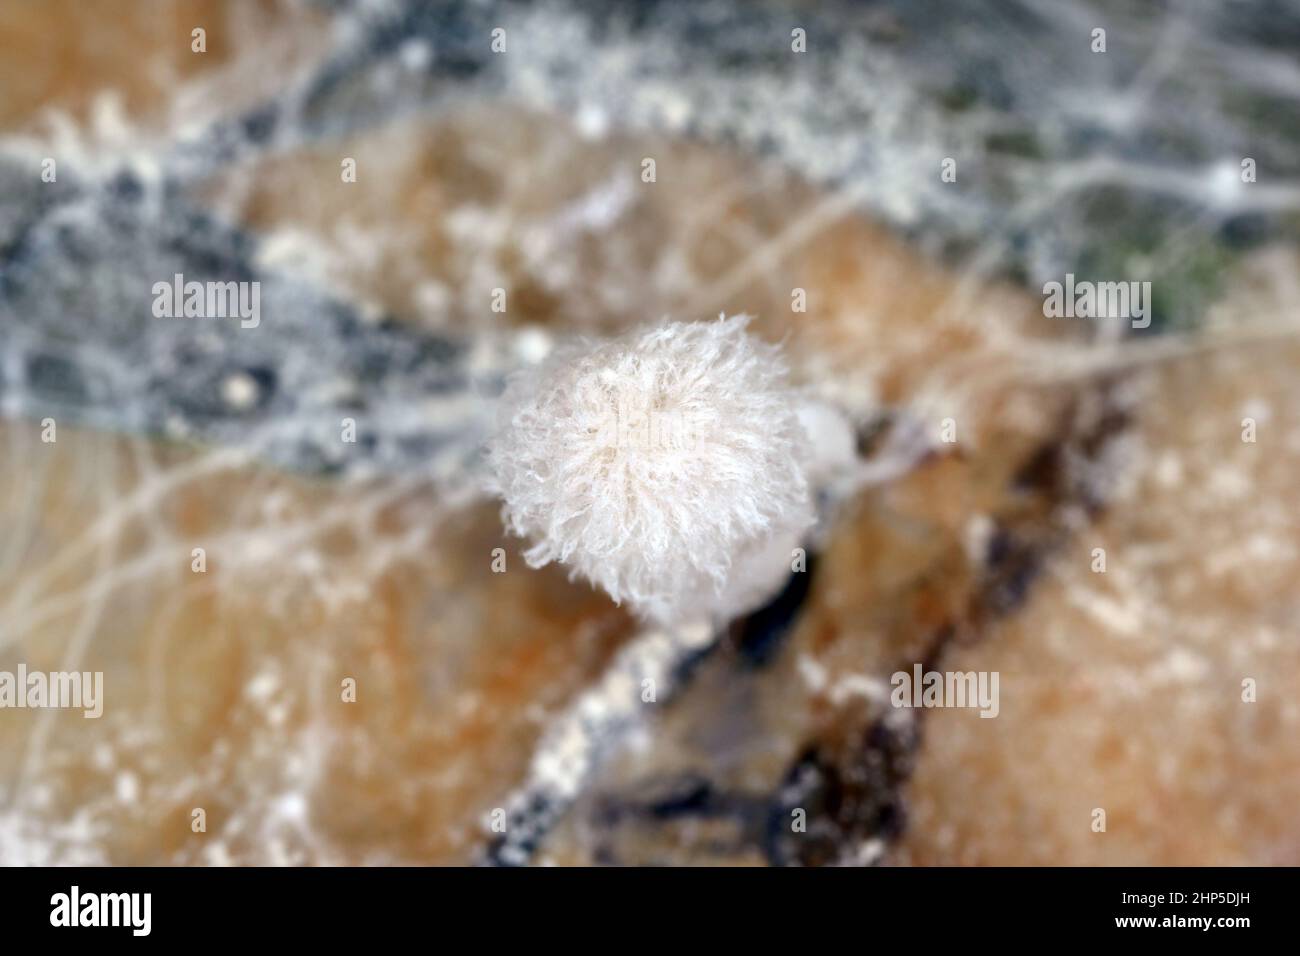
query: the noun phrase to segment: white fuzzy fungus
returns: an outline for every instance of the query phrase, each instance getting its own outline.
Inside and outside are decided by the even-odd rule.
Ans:
[[[789,548],[813,520],[803,465],[809,451],[779,349],[747,334],[748,317],[741,315],[710,322],[675,322],[636,330],[612,341],[583,341],[558,348],[540,365],[515,374],[503,395],[499,429],[487,449],[496,492],[504,499],[503,517],[509,530],[534,542],[524,556],[534,568],[558,560],[648,618],[673,624],[693,615],[733,615],[789,572]]]

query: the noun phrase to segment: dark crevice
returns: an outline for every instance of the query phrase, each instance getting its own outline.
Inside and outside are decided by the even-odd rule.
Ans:
[[[669,781],[644,781],[629,790],[637,795],[602,796],[596,814],[603,836],[596,859],[619,863],[609,831],[626,824],[650,830],[696,821],[728,821],[735,836],[732,855],[757,848],[770,864],[811,866],[881,862],[907,828],[906,786],[915,767],[923,737],[925,710],[875,709],[855,731],[853,719],[829,723],[792,761],[771,794],[721,790],[703,774],[687,774]],[[919,662],[925,671],[939,670],[954,643],[981,639],[993,623],[1023,609],[1050,557],[1070,538],[1065,512],[1081,508],[1094,518],[1104,503],[1088,474],[1131,420],[1128,414],[1114,405],[1108,385],[1101,388],[1102,411],[1092,413],[1080,403],[1067,409],[1058,432],[1066,437],[1045,442],[1030,454],[1011,480],[1012,502],[996,520],[970,597],[961,613],[935,629]],[[812,560],[807,574],[795,574],[772,603],[732,626],[730,637],[743,667],[766,666],[779,654],[811,590]],[[910,670],[916,661],[906,660],[895,669]]]

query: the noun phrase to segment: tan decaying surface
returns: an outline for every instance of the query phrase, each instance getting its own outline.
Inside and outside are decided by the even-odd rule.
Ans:
[[[0,130],[26,132],[41,130],[65,117],[90,129],[105,121],[131,123],[139,136],[159,131],[164,123],[185,123],[256,103],[259,97],[275,91],[296,66],[306,63],[322,45],[324,24],[308,5],[281,0],[168,0],[162,3],[113,3],[110,16],[77,0],[43,0],[0,5],[0,58],[5,64],[5,83],[0,95]],[[192,30],[205,29],[206,53],[194,54]]]
[[[952,711],[934,712],[913,789],[913,823],[900,858],[918,863],[1037,864],[1291,864],[1300,859],[1300,826],[1293,811],[1300,801],[1300,645],[1295,636],[1300,558],[1294,480],[1300,465],[1300,404],[1295,377],[1300,348],[1248,348],[1174,363],[1146,380],[1138,429],[1143,447],[1141,468],[1097,527],[1080,535],[1061,556],[1023,614],[994,629],[985,643],[954,654],[949,667],[1001,671],[1003,711],[995,721]],[[1242,442],[1242,418],[1258,421],[1257,442]],[[1093,548],[1106,549],[1107,573],[1092,573]],[[1091,830],[1095,808],[1106,810],[1106,833]],[[1242,702],[1245,679],[1256,682],[1256,703]]]

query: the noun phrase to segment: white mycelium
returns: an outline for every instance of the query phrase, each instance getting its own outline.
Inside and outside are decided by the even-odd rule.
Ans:
[[[789,572],[788,552],[813,519],[804,467],[809,450],[779,349],[748,334],[744,315],[708,322],[675,322],[639,329],[609,342],[584,341],[557,349],[540,365],[514,375],[503,398],[500,426],[487,451],[496,493],[504,499],[503,517],[510,531],[533,541],[525,557],[534,568],[558,560],[650,619],[670,624],[705,614],[724,617],[737,613]]]

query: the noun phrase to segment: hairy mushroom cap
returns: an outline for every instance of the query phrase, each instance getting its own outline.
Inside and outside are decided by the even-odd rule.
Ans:
[[[808,448],[779,349],[746,333],[747,315],[708,322],[676,322],[639,329],[611,341],[584,341],[558,349],[544,363],[513,375],[503,397],[499,429],[487,448],[496,493],[504,499],[503,518],[510,531],[533,542],[524,557],[534,568],[558,560],[651,620],[671,624],[693,615],[727,616],[740,610],[735,602],[769,586],[768,582],[734,580],[733,571],[782,579],[785,573],[754,568],[756,559],[771,565],[773,549],[793,545],[812,519],[803,467]],[[779,566],[789,572],[788,552]]]

